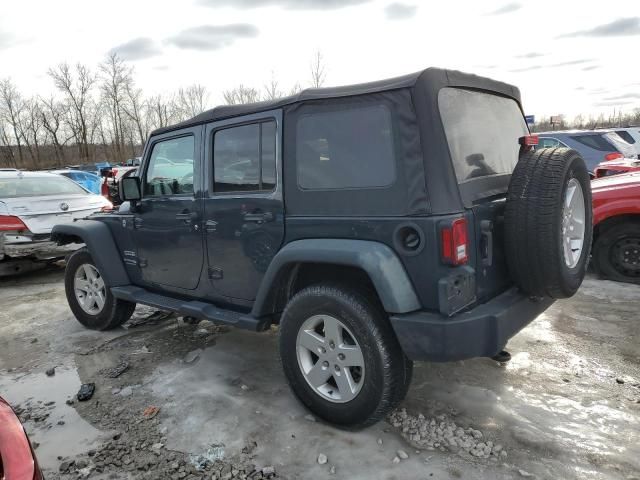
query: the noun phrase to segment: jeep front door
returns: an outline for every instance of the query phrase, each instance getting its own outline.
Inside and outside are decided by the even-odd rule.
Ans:
[[[280,153],[280,112],[267,112],[260,114],[208,125],[206,131],[206,165],[209,191],[204,200],[204,220],[208,262],[208,276],[216,293],[229,299],[254,300],[262,278],[269,264],[281,245],[284,235],[284,215],[279,157]]]
[[[150,285],[168,286],[191,291],[197,287],[203,262],[203,248],[202,231],[198,223],[202,220],[201,202],[198,197],[200,173],[200,147],[202,126],[157,136],[147,149],[144,167],[141,177],[143,197],[137,206],[134,216],[134,235],[137,248],[138,262],[144,282]]]

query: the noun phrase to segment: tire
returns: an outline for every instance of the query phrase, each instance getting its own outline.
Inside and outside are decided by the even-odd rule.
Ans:
[[[85,247],[73,253],[68,259],[65,272],[65,292],[71,310],[78,321],[87,328],[95,330],[107,330],[117,328],[129,319],[135,310],[136,304],[113,297],[109,288],[104,283],[90,254]],[[92,307],[83,307],[76,292],[77,281],[76,275],[82,277],[78,281],[85,285],[90,277],[86,272],[85,268],[97,274],[94,280],[104,286],[103,290],[94,285],[94,291],[101,290],[102,306],[96,300]],[[88,291],[81,295],[87,299]],[[95,293],[88,292],[92,295],[99,296]]]
[[[627,222],[616,225],[606,230],[600,235],[595,243],[592,260],[596,270],[602,277],[621,282],[640,284],[640,223]]]
[[[575,150],[564,148],[533,150],[522,155],[512,175],[509,187],[505,211],[505,246],[508,268],[512,278],[522,291],[531,296],[559,298],[570,298],[580,286],[584,278],[590,253],[592,234],[592,223],[591,190],[588,171],[582,158]],[[565,208],[565,204],[570,198],[573,202]]]
[[[405,396],[411,379],[412,363],[403,353],[384,311],[369,297],[358,291],[335,284],[318,284],[306,288],[297,293],[288,303],[281,318],[279,343],[282,366],[290,387],[299,400],[316,415],[326,421],[343,427],[362,428],[373,424],[386,416]],[[340,362],[339,357],[329,358],[344,347],[360,349],[362,368],[351,366],[349,375],[356,390],[342,394],[337,378],[332,369]],[[313,355],[298,340],[318,318],[320,322],[314,334],[323,340],[320,344],[326,346],[327,356]],[[335,350],[330,349],[332,336],[324,331],[327,321],[335,320],[342,324],[342,343],[338,338]],[[320,367],[323,359],[330,359],[329,371],[325,369],[326,383],[321,379],[317,390],[308,380],[314,368]],[[307,376],[302,369],[311,367]],[[313,340],[313,348],[319,345]]]

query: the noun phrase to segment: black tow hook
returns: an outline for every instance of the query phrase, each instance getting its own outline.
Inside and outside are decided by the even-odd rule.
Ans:
[[[511,355],[508,351],[504,350],[503,350],[499,352],[499,353],[492,357],[491,356],[492,360],[496,361],[500,363],[506,363],[510,361],[511,359]]]

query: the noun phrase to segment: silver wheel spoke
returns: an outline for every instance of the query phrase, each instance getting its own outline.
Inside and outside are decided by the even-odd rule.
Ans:
[[[320,387],[326,384],[328,380],[331,376],[331,371],[327,368],[323,366],[323,362],[319,360],[307,373],[306,376],[312,386],[316,387]]]
[[[584,196],[581,185],[577,179],[571,178],[568,183],[565,194],[562,218],[563,251],[565,263],[569,268],[574,268],[578,263],[581,257],[584,241],[586,213],[584,202]]]
[[[94,297],[95,303],[101,311],[104,306],[104,297],[102,292],[99,292],[94,295]]]
[[[324,317],[324,325],[325,341],[331,341],[335,342],[335,345],[339,345],[343,343],[342,336],[341,328],[338,324],[338,321],[332,317]]]
[[[301,333],[299,340],[299,345],[303,346],[317,355],[322,347],[324,349],[325,342],[324,338],[319,335],[313,331],[306,330]]]
[[[80,290],[86,292],[89,290],[89,282],[85,279],[81,279],[79,278],[75,280],[75,287]]]
[[[347,367],[364,367],[364,359],[361,351],[358,347],[354,346],[341,345],[338,350],[340,354],[344,355],[344,360],[342,360],[342,364]]]
[[[341,400],[348,401],[355,397],[356,386],[354,381],[348,368],[343,368],[340,372],[333,375],[335,381],[338,388],[340,394]]]

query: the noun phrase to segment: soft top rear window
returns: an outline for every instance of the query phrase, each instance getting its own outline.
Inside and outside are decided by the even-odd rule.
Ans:
[[[515,100],[494,94],[457,88],[448,87],[440,90],[438,99],[440,111],[457,179],[460,184],[466,183],[479,178],[511,174],[518,160],[519,154],[519,138],[528,134],[528,129],[519,106]]]

